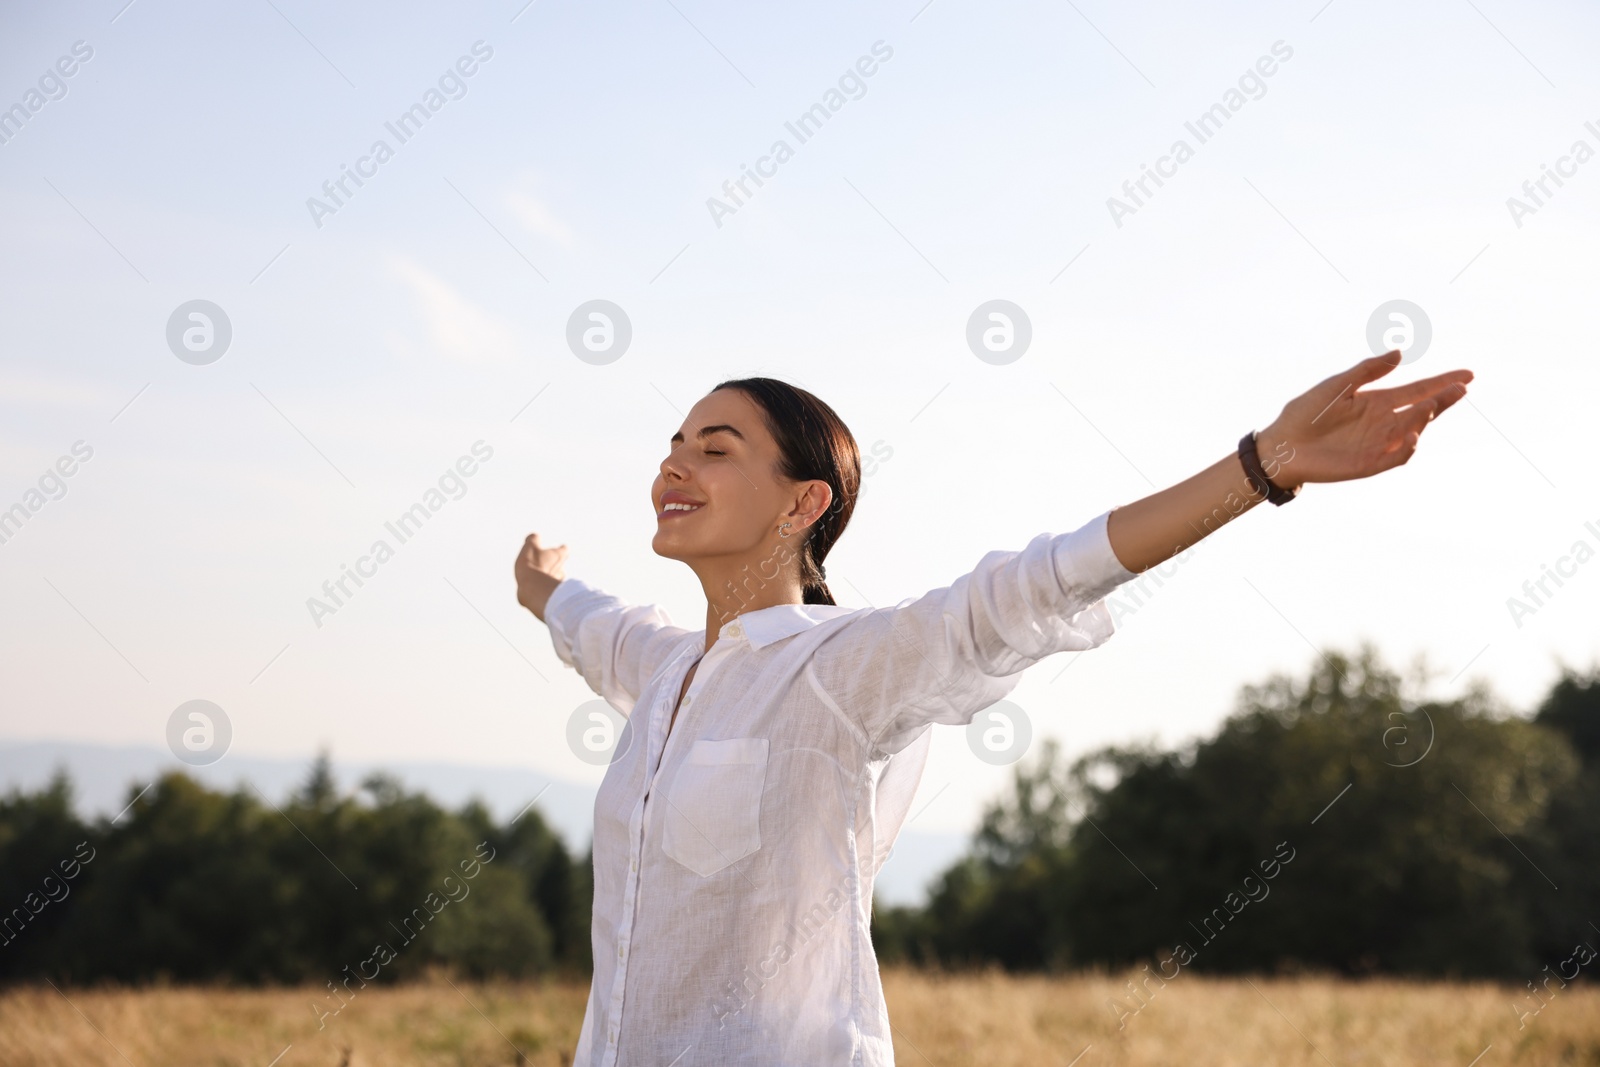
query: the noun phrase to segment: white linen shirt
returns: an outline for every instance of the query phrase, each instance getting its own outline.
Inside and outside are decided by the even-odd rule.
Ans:
[[[1134,576],[1114,556],[1105,530],[1109,510],[1069,534],[1039,534],[1020,552],[993,551],[950,585],[888,609],[786,604],[745,612],[721,627],[709,652],[704,631],[679,628],[655,605],[631,606],[572,577],[557,584],[544,613],[557,655],[628,720],[596,797],[594,817],[593,975],[574,1067],[732,1065],[892,1065],[894,1049],[869,927],[874,879],[900,828],[923,770],[932,723],[963,724],[1013,690],[1023,669],[1056,652],[1097,647],[1115,631],[1104,595]],[[669,732],[675,697],[697,658],[701,663]]]

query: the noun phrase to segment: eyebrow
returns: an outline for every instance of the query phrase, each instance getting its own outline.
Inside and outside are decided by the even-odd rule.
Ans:
[[[697,438],[703,440],[719,432],[726,432],[743,441],[745,436],[736,428],[727,424],[718,424],[704,427],[697,432]],[[675,445],[685,440],[681,431],[672,435],[670,442]]]

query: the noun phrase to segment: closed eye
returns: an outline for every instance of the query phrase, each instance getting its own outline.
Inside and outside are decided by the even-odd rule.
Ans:
[[[709,455],[716,455],[718,456],[726,454],[721,451],[711,450],[706,450],[704,454]]]

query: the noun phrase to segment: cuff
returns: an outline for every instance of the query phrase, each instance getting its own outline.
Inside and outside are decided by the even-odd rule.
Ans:
[[[599,593],[597,589],[577,579],[563,578],[546,600],[544,620],[550,632],[555,651],[564,664],[572,666],[571,643],[578,619],[565,618],[574,601],[580,601],[585,593]]]
[[[1087,604],[1101,600],[1118,586],[1137,576],[1120,562],[1113,551],[1108,536],[1109,509],[1079,528],[1057,538],[1053,557],[1057,576],[1065,590]]]

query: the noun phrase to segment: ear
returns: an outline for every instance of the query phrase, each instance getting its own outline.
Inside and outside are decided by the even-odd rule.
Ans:
[[[827,482],[820,480],[813,480],[806,483],[804,490],[796,499],[796,503],[790,514],[790,518],[798,524],[808,528],[813,525],[826,514],[833,501],[832,489]]]

